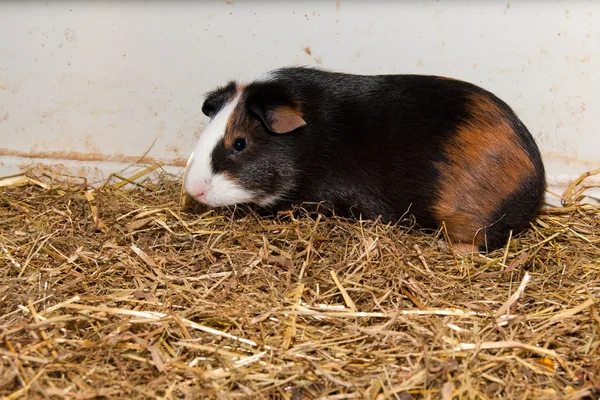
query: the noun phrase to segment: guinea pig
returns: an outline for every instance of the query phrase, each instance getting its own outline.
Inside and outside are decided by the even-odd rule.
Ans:
[[[436,229],[443,226],[453,245],[467,246],[475,251],[490,251],[506,244],[511,231],[514,235],[527,228],[540,209],[546,189],[544,168],[539,150],[530,132],[507,104],[491,93],[473,84],[445,77],[422,75],[354,75],[304,67],[288,67],[272,71],[260,79],[246,83],[231,82],[208,93],[201,111],[211,119],[200,136],[187,167],[184,189],[195,200],[211,207],[248,203],[274,209],[302,203],[328,203],[336,215],[395,222],[411,214],[419,227]]]

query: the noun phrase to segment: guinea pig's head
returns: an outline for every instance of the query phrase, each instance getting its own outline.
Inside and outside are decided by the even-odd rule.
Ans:
[[[299,102],[280,84],[273,82],[256,82],[245,86],[231,82],[225,86],[219,87],[208,94],[202,107],[202,112],[211,119],[201,134],[188,164],[184,187],[187,193],[197,201],[212,207],[225,206],[242,203],[253,203],[264,206],[274,203],[283,197],[294,185],[296,158],[298,154],[295,150],[298,138],[293,136],[302,134],[301,128],[306,125]]]

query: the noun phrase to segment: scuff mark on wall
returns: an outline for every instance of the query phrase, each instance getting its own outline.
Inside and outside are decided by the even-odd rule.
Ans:
[[[95,144],[93,136],[88,134],[85,138],[84,143],[84,148],[91,153],[98,154],[99,154],[103,151]]]
[[[552,160],[559,161],[567,163],[578,163],[585,164],[588,169],[591,170],[600,167],[600,160],[593,161],[591,160],[584,160],[578,157],[567,156],[567,155],[560,153],[548,152],[544,154],[544,159],[548,160]]]
[[[178,146],[174,145],[166,145],[164,149],[167,154],[173,154],[177,156],[180,156],[182,152],[182,151]]]
[[[75,42],[76,40],[76,34],[74,30],[70,28],[67,28],[65,32],[65,39],[71,42]]]
[[[84,161],[115,162],[131,164],[148,164],[162,162],[168,165],[182,167],[186,164],[188,158],[158,158],[146,156],[131,156],[116,154],[102,154],[94,152],[87,153],[76,151],[40,151],[26,152],[5,148],[0,148],[0,157],[7,156],[36,159],[48,159],[61,160]]]

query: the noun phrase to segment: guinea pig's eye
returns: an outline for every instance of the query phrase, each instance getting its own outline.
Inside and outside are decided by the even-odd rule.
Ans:
[[[247,142],[246,139],[242,138],[236,138],[233,144],[233,149],[238,152],[239,152],[243,151],[246,147],[247,146]]]

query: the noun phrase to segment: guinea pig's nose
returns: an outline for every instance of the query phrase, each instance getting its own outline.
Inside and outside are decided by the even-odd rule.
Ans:
[[[198,186],[188,191],[188,194],[195,199],[199,199],[203,197],[206,193],[206,186]]]
[[[205,194],[205,190],[200,190],[202,191],[198,191],[192,194],[192,197],[196,198],[200,198],[204,196]]]

